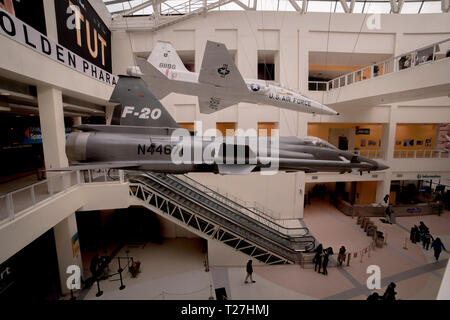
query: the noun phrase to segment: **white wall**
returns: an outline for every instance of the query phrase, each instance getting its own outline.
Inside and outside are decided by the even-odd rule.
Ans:
[[[157,40],[171,41],[177,50],[194,51],[197,73],[202,60],[206,41],[210,40],[224,42],[229,50],[236,50],[236,62],[243,77],[253,78],[257,77],[257,62],[258,50],[274,50],[277,78],[287,86],[307,93],[308,67],[308,55],[309,51],[324,52],[334,52],[396,55],[450,37],[450,20],[448,14],[396,15],[381,15],[381,30],[370,30],[363,22],[366,15],[334,13],[311,13],[300,15],[295,12],[272,12],[263,11],[229,12],[210,12],[205,16],[195,17],[154,32],[149,31],[150,24],[147,17],[136,17],[129,19],[115,19],[111,27],[116,41],[113,52],[115,69],[123,71],[132,61],[131,52],[150,53]],[[275,122],[279,124],[280,136],[305,135],[307,122],[374,123],[386,124],[385,133],[395,136],[395,124],[399,122],[426,123],[450,122],[450,97],[421,100],[415,106],[413,101],[395,103],[395,112],[391,112],[391,105],[369,106],[365,104],[335,106],[340,116],[315,116],[278,109],[271,106],[260,106],[242,103],[211,115],[201,115],[198,110],[196,97],[172,94],[161,101],[179,123],[203,120],[203,130],[215,127],[215,122],[235,122],[241,129],[256,128],[258,122]],[[303,217],[303,195],[299,191],[305,189],[304,181],[313,182],[340,181],[382,180],[391,174],[385,173],[359,175],[319,174],[319,180],[311,180],[312,174],[294,173],[287,174],[283,173],[267,177],[256,174],[245,176],[222,176],[210,174],[191,174],[194,178],[205,184],[216,186],[251,203],[255,201],[274,211],[275,218]],[[426,171],[436,166],[436,170],[450,171],[450,167],[444,161],[424,160],[406,160],[392,162],[393,169],[400,171],[418,170],[418,165]],[[320,92],[309,92],[311,98],[320,101],[329,100]],[[355,93],[362,97],[372,91],[369,83]],[[388,143],[394,143],[392,139],[383,138],[383,145],[393,150]],[[400,80],[394,78],[387,88],[395,88]],[[129,38],[122,33],[127,25],[132,31]],[[433,73],[431,69],[426,81],[433,82]],[[439,81],[446,74],[441,71]],[[417,86],[425,79],[419,79]]]

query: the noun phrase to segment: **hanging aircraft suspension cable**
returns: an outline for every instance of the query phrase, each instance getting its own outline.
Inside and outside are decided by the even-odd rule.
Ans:
[[[133,48],[133,46],[131,38],[131,33],[129,30],[128,22],[128,18],[123,16],[121,17],[125,19],[126,26],[129,42],[130,47],[131,51],[131,54],[133,58],[134,66],[137,66],[137,63]],[[130,1],[127,1],[129,6],[130,6],[130,10],[132,7]],[[124,4],[124,2],[122,2],[123,11],[125,11]]]
[[[330,2],[330,8],[328,22],[327,41],[326,47],[325,64],[325,68],[329,67],[328,66],[328,59],[329,45],[329,41],[331,26],[332,7],[332,2]],[[324,98],[326,90],[322,94],[321,104],[324,105]],[[322,121],[322,116],[323,115],[319,114],[319,123],[323,122]]]
[[[352,55],[355,51],[359,40],[360,34],[361,36],[362,29],[366,21],[367,17],[367,16],[369,13],[371,3],[370,1],[365,14],[359,30],[356,40],[354,45],[350,56],[348,57],[346,65],[349,63],[352,57]],[[339,87],[338,93],[336,97],[335,103],[337,103],[338,100],[341,92],[340,77],[338,81]],[[362,81],[363,74],[361,74],[361,79]]]
[[[269,72],[266,62],[266,50],[265,35],[264,30],[262,35],[263,41],[263,46],[264,53],[263,55],[265,71],[266,69]],[[285,71],[284,65],[281,60],[282,60],[280,56],[280,49],[279,52],[279,63],[282,67],[286,75],[286,69]],[[289,119],[286,119],[286,122],[288,129],[289,132],[294,132],[291,128],[290,124]],[[278,30],[281,30],[283,25],[286,12],[287,11],[284,11],[281,25]],[[264,13],[262,9],[261,13],[261,17],[262,25],[264,28]],[[279,110],[281,116],[287,117],[283,111]],[[286,85],[288,88],[290,87],[288,82],[286,79]],[[273,72],[275,73],[275,62],[274,60],[274,65]],[[274,80],[275,78],[275,74],[273,76]],[[297,135],[296,131],[294,134]],[[277,13],[279,12],[278,10]],[[248,15],[247,18],[248,20]]]

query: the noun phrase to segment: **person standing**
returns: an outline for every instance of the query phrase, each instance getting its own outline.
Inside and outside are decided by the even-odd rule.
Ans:
[[[345,246],[341,246],[341,248],[339,250],[338,258],[339,266],[342,266],[342,263],[345,261],[346,257],[346,250]]]
[[[320,273],[320,271],[322,263],[322,256],[323,248],[322,244],[319,244],[317,248],[315,250],[315,255],[313,259],[314,267],[314,271],[316,271]],[[318,271],[317,269],[318,266]]]
[[[249,260],[247,263],[246,268],[247,275],[245,279],[245,283],[248,283],[248,281],[247,281],[250,277],[251,282],[254,283],[255,283],[255,282],[252,277],[253,272],[252,261],[253,260]]]
[[[324,250],[323,256],[323,260],[322,264],[323,270],[322,274],[325,275],[327,275],[328,274],[327,269],[327,267],[329,259],[329,254],[328,249],[326,250]]]
[[[414,243],[416,226],[412,226],[414,227],[411,227],[410,232],[410,241]]]
[[[429,232],[426,232],[423,237],[423,248],[427,250],[428,251],[431,241],[433,238]]]
[[[101,261],[101,258],[99,254],[97,253],[92,259],[90,265],[90,269],[92,276],[94,279],[97,278],[98,274],[99,265]]]
[[[393,282],[391,282],[387,288],[382,298],[386,301],[395,301],[396,299],[395,295],[398,293],[394,290],[396,286],[397,285]]]
[[[431,246],[434,250],[434,254],[436,261],[438,261],[440,254],[443,248],[446,252],[447,251],[444,245],[438,236],[433,242]]]

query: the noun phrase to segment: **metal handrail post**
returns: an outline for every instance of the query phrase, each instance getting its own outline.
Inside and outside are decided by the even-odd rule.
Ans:
[[[11,193],[7,195],[6,199],[8,215],[11,221],[12,220],[14,219],[14,207],[12,195]]]

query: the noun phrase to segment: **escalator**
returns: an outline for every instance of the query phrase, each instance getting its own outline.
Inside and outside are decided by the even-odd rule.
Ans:
[[[279,264],[300,263],[303,253],[313,250],[315,246],[315,239],[309,233],[308,228],[288,228],[280,225],[274,219],[264,215],[260,212],[245,207],[219,194],[194,180],[182,175],[177,176],[157,173],[146,173],[129,177],[130,187],[130,195],[138,199],[138,203],[205,238],[217,240],[266,264]]]

